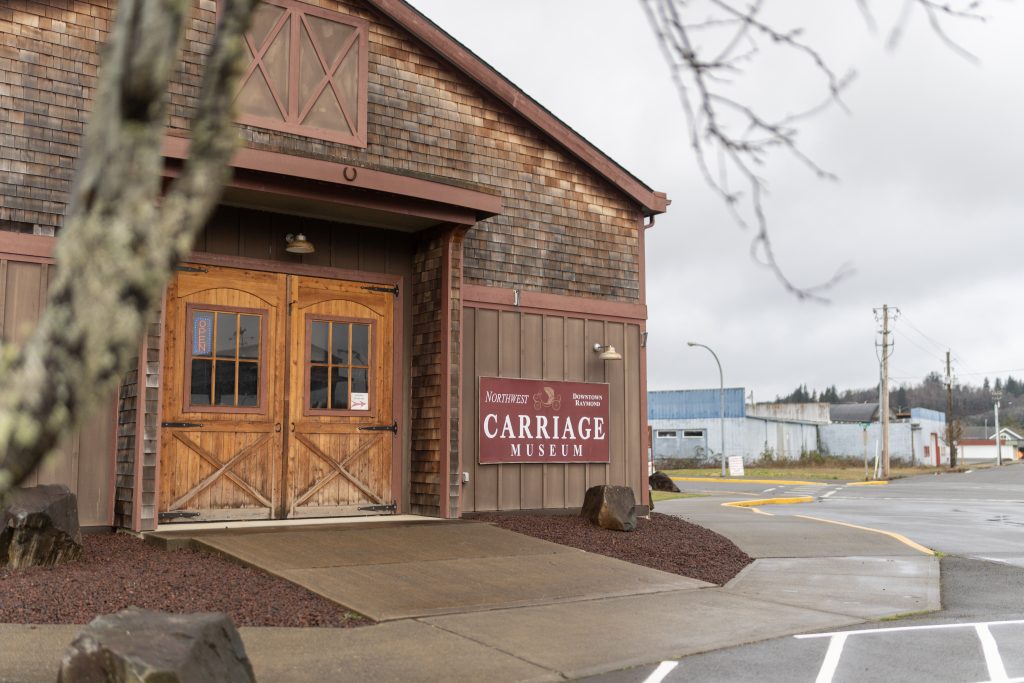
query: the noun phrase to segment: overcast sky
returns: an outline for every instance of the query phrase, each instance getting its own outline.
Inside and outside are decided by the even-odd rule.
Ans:
[[[830,292],[830,305],[798,301],[749,257],[750,234],[739,229],[698,174],[686,139],[684,118],[664,61],[638,0],[519,0],[511,2],[468,0],[411,0],[415,6],[581,134],[656,190],[667,192],[673,205],[647,234],[649,387],[655,389],[718,387],[717,369],[707,351],[686,347],[688,339],[711,346],[722,361],[726,386],[742,386],[765,401],[799,386],[862,388],[877,384],[876,323],[871,310],[885,303],[899,308],[891,370],[894,385],[943,369],[945,348],[952,349],[960,382],[980,384],[984,376],[1024,375],[1024,322],[1020,265],[1024,247],[1024,3],[992,0],[983,8],[990,21],[949,24],[950,33],[979,57],[980,66],[959,57],[938,39],[921,16],[912,16],[900,47],[887,51],[884,34],[868,31],[854,0],[786,0],[782,25],[805,24],[808,42],[820,47],[839,72],[855,67],[858,76],[844,98],[851,112],[831,111],[807,123],[801,138],[804,151],[842,179],[839,183],[823,183],[781,156],[766,169],[772,195],[767,204],[777,257],[796,284],[816,285],[848,261],[857,272]],[[742,93],[776,112],[796,111],[815,99],[815,74],[768,61],[750,75]]]

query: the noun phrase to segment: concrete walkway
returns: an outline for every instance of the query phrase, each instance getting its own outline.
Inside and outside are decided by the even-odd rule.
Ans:
[[[659,504],[659,511],[682,516],[721,532],[758,559],[724,588],[529,538],[479,523],[453,522],[327,526],[197,533],[202,545],[285,577],[383,622],[357,629],[240,628],[259,681],[526,681],[563,680],[791,634],[832,629],[905,612],[939,608],[937,560],[884,535],[810,520],[768,516],[745,509],[719,507],[724,498],[682,499]],[[53,681],[61,653],[80,627],[0,625],[0,681]]]

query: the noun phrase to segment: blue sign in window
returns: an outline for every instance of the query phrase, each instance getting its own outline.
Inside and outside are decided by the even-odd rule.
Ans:
[[[199,311],[193,314],[192,345],[192,356],[210,356],[211,354],[214,323],[214,312]]]

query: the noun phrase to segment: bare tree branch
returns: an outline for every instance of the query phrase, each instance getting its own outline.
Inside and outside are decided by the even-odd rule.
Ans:
[[[827,291],[854,271],[848,264],[841,266],[827,281],[811,286],[794,285],[779,264],[773,248],[763,201],[768,189],[761,172],[775,151],[785,152],[821,180],[837,180],[836,176],[807,155],[798,144],[800,123],[834,105],[846,109],[841,97],[855,72],[837,73],[816,48],[803,40],[803,28],[782,29],[762,18],[766,0],[642,0],[642,5],[670,70],[686,119],[689,142],[699,170],[706,183],[721,197],[736,222],[742,227],[755,226],[750,252],[756,261],[770,270],[785,288],[799,299],[827,302]],[[823,91],[818,102],[792,114],[770,118],[754,104],[739,101],[725,90],[744,74],[744,69],[764,45],[798,56],[822,79]],[[934,32],[954,51],[973,61],[973,56],[949,37],[942,20],[985,20],[978,12],[982,0],[905,0],[902,12],[890,31],[889,44],[896,45],[914,7],[925,13]],[[871,31],[877,24],[867,0],[854,0]],[[730,179],[738,175],[744,190],[732,189]],[[698,32],[704,42],[699,48],[692,39]],[[688,20],[699,11],[703,13],[699,20]]]
[[[161,204],[160,195],[163,162],[160,147],[167,116],[166,96],[169,78],[179,59],[179,48],[191,5],[191,0],[120,0],[116,22],[105,49],[103,66],[63,229],[56,250],[57,268],[45,311],[34,333],[20,349],[4,348],[0,376],[0,498],[22,481],[128,370],[146,324],[155,311],[175,265],[190,252],[193,239],[216,204],[228,175],[227,165],[239,139],[232,126],[231,103],[241,68],[242,38],[257,0],[226,0],[220,5],[218,32],[206,64],[193,126],[190,160]]]

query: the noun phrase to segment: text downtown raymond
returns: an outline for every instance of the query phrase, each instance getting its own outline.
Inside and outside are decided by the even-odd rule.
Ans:
[[[481,377],[479,391],[479,449],[478,460],[480,464],[512,463],[609,463],[609,393],[608,384]]]

